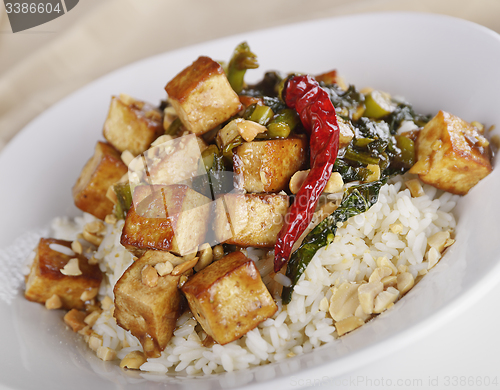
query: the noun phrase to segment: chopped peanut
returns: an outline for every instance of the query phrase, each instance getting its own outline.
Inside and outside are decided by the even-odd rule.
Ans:
[[[182,257],[182,263],[186,262],[184,261],[189,261],[195,258],[197,253],[196,251],[195,251],[183,256]],[[175,264],[177,265],[181,264],[180,262],[179,264]]]
[[[426,269],[430,269],[434,267],[439,261],[441,257],[441,253],[435,247],[431,247],[428,252],[427,256],[428,260],[428,268]]]
[[[102,338],[99,337],[101,336],[95,335],[91,335],[88,341],[89,347],[95,352],[102,346],[103,342]]]
[[[361,285],[358,289],[358,299],[362,309],[365,314],[372,314],[374,310],[374,303],[375,297],[383,291],[384,286],[382,282],[378,281],[371,281],[370,283]]]
[[[399,295],[399,291],[393,287],[389,287],[386,291],[383,291],[376,296],[374,303],[374,308],[373,313],[381,313],[389,307],[389,305],[394,303],[398,299]]]
[[[329,307],[329,303],[327,298],[325,297],[323,298],[322,298],[319,304],[319,310],[324,312],[328,311]]]
[[[178,276],[191,269],[196,265],[199,259],[200,258],[196,257],[191,260],[189,260],[181,264],[176,266],[171,273],[174,276]]]
[[[380,258],[377,261],[377,264],[379,264],[379,267],[387,267],[391,269],[392,271],[392,275],[396,275],[397,273],[397,269],[395,265],[385,256]],[[380,263],[378,263],[378,262],[380,259]]]
[[[368,164],[366,168],[372,172],[371,174],[366,177],[366,182],[371,182],[376,181],[380,179],[380,175],[381,173],[379,165],[375,164]]]
[[[359,305],[355,312],[355,316],[362,319],[365,322],[372,317],[371,315],[364,312],[361,305]]]
[[[412,274],[408,272],[403,272],[397,276],[397,288],[401,294],[402,295],[406,293],[408,291],[414,286],[414,279]]]
[[[134,156],[129,150],[124,150],[121,155],[121,159],[126,166],[129,166],[132,161],[135,157]]]
[[[443,231],[436,233],[428,238],[427,242],[429,246],[429,247],[434,248],[438,251],[441,252],[444,250],[447,240],[450,239],[450,232],[448,231]]]
[[[155,349],[154,342],[151,337],[152,336],[146,336],[143,344],[143,348],[146,353],[149,352],[153,351]]]
[[[145,363],[147,359],[143,352],[137,351],[132,351],[123,358],[120,363],[120,368],[125,369],[123,368],[132,369],[139,369],[141,365]]]
[[[390,229],[392,233],[396,234],[400,234],[403,230],[403,225],[400,223],[394,223],[389,226],[389,230]]]
[[[104,361],[110,361],[115,359],[116,357],[116,351],[107,347],[104,347],[102,346],[97,349],[97,357]]]
[[[413,179],[405,182],[405,183],[407,187],[410,191],[412,197],[419,197],[425,195],[425,193],[421,184],[421,182],[417,179]]]
[[[477,121],[472,121],[471,124],[472,126],[476,127],[476,128],[480,133],[484,133],[484,125],[481,123]]]
[[[87,290],[82,293],[80,299],[85,302],[90,300],[96,297],[98,293],[98,289],[96,288],[92,288],[91,290]]]
[[[94,222],[87,223],[84,227],[84,231],[86,231],[91,234],[99,234],[104,232],[105,230],[105,225],[100,221],[92,221]]]
[[[106,195],[105,195],[107,199],[109,199],[113,204],[117,204],[118,203],[118,199],[116,193],[115,193],[113,185],[110,185],[107,190]],[[110,215],[109,213],[108,215]]]
[[[213,248],[214,261],[215,260],[220,260],[224,255],[224,250],[222,246],[223,245],[218,245]]]
[[[82,272],[79,267],[79,262],[77,258],[73,258],[68,261],[68,262],[60,271],[63,275],[70,276],[77,276],[82,275]]]
[[[369,278],[369,283],[378,282],[382,280],[384,278],[388,276],[391,276],[393,272],[391,268],[383,266],[384,267],[379,267],[375,269]]]
[[[397,283],[397,279],[396,275],[390,275],[392,276],[387,276],[382,279],[381,280],[384,286],[384,289],[386,289],[389,287],[396,287]]]
[[[428,269],[424,269],[426,268],[422,269],[418,271],[418,275],[421,275],[422,276],[427,274],[428,273]]]
[[[161,263],[157,263],[154,268],[155,268],[159,276],[164,276],[170,274],[174,268],[171,262],[169,261],[168,261]]]
[[[205,246],[204,248],[200,250],[199,256],[199,260],[195,267],[194,268],[197,273],[212,263],[213,259],[214,258],[212,249],[209,244],[204,244]]]
[[[158,278],[159,276],[157,272],[152,266],[148,264],[148,265],[144,266],[141,273],[142,279],[142,283],[147,286],[152,288],[156,286],[158,282]]]
[[[357,328],[358,328],[364,324],[364,322],[361,318],[353,316],[344,319],[336,323],[335,326],[337,330],[337,335],[341,336]]]
[[[179,289],[182,288],[183,285],[188,281],[188,277],[185,275],[181,275],[181,276],[178,283],[178,287]]]
[[[60,309],[62,306],[62,302],[59,296],[55,294],[53,294],[45,303],[45,307],[49,310],[53,310]]]
[[[339,172],[333,172],[330,177],[323,191],[323,192],[328,193],[335,193],[341,191],[344,185],[342,177]],[[290,190],[295,195],[300,189],[309,174],[310,170],[305,170],[303,171],[298,171],[294,173],[290,180],[289,186]]]
[[[258,134],[263,133],[267,131],[266,127],[258,123],[252,121],[240,119],[235,120],[238,132],[245,141],[249,142],[253,141]]]
[[[116,224],[117,220],[116,216],[112,215],[114,214],[110,214],[105,217],[105,222],[108,224],[112,225]]]
[[[107,310],[111,309],[111,308],[114,304],[112,299],[108,296],[106,296],[101,302],[101,306],[103,310]]]
[[[90,337],[92,333],[91,327],[88,325],[86,325],[86,326],[77,332],[77,333],[82,335],[85,336]]]
[[[64,322],[73,329],[74,332],[77,332],[82,329],[87,325],[84,321],[84,320],[86,316],[85,312],[79,311],[75,309],[71,309],[64,317]]]
[[[95,324],[100,315],[101,314],[97,311],[95,311],[88,315],[84,318],[84,322],[91,327]]]
[[[340,285],[330,299],[330,304],[329,311],[332,317],[336,321],[340,321],[350,316],[354,315],[354,313],[359,304],[358,295],[357,293],[359,285],[355,283],[345,282],[341,285]]]
[[[83,238],[90,243],[96,246],[99,246],[101,243],[103,239],[103,237],[95,234],[89,233],[90,232],[84,230],[82,234]]]
[[[71,245],[71,249],[77,254],[82,254],[83,252],[83,248],[81,243],[77,240],[74,240]]]
[[[341,174],[337,172],[333,172],[330,177],[327,183],[323,192],[330,193],[335,193],[341,191],[344,185],[344,183]]]
[[[297,193],[307,177],[309,170],[306,170],[302,171],[298,171],[294,173],[290,180],[289,185],[290,190],[293,194]]]

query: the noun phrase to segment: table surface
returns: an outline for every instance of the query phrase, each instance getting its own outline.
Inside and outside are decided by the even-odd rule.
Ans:
[[[12,34],[3,5],[0,5],[0,149],[28,122],[55,102],[94,79],[114,69],[141,58],[180,47],[228,35],[279,25],[318,18],[364,12],[395,10],[430,12],[446,14],[470,20],[500,32],[500,0],[405,0],[311,0],[306,3],[299,0],[254,0],[251,5],[227,0],[214,0],[209,3],[198,0],[152,2],[137,0],[84,0],[63,17],[21,33]],[[403,349],[356,371],[337,378],[307,378],[298,376],[290,379],[290,388],[298,388],[300,384],[316,387],[351,389],[382,388],[417,389],[458,388],[500,388],[500,359],[497,351],[500,347],[500,334],[497,329],[500,322],[498,303],[500,299],[500,282],[485,297],[438,328],[424,339],[416,341]]]

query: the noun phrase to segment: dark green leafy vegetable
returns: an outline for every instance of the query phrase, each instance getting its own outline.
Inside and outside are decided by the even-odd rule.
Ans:
[[[393,112],[386,117],[385,120],[389,127],[391,134],[396,134],[397,129],[398,129],[403,121],[413,121],[417,126],[422,127],[430,120],[431,116],[427,115],[416,114],[413,109],[412,106],[406,103],[399,103]]]
[[[228,66],[228,70],[227,74],[228,80],[231,86],[236,93],[241,93],[243,89],[244,85],[244,77],[247,69],[254,69],[258,68],[257,56],[251,51],[247,43],[244,42],[237,46],[233,54]]]
[[[371,173],[371,171],[364,167],[359,167],[351,165],[346,162],[341,158],[337,158],[337,159],[334,165],[333,172],[338,172],[342,177],[344,183],[355,181],[362,181],[366,179]]]
[[[352,116],[356,111],[359,106],[364,105],[364,95],[362,94],[351,84],[346,92],[336,84],[328,85],[320,84],[328,93],[330,98],[335,108],[341,113],[343,108],[347,110],[349,119],[352,119]]]
[[[386,180],[377,181],[358,185],[348,188],[343,197],[341,205],[336,210],[313,229],[305,238],[300,246],[292,255],[287,267],[286,276],[290,278],[292,285],[288,287],[283,287],[282,298],[284,304],[288,304],[291,300],[293,289],[302,274],[318,249],[328,244],[334,238],[337,228],[337,224],[345,222],[351,217],[367,211],[378,199],[380,189]]]
[[[266,96],[271,97],[277,97],[278,95],[277,91],[278,87],[284,78],[278,73],[273,71],[271,72],[266,72],[263,79],[258,83],[250,86],[242,91],[242,94],[247,96],[258,97]]]
[[[263,101],[265,105],[271,108],[273,112],[278,112],[282,110],[287,108],[285,104],[277,97],[262,96]]]

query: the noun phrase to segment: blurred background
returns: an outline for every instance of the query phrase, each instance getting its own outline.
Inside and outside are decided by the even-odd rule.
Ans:
[[[248,1],[234,0],[80,0],[76,7],[66,14],[45,24],[13,34],[11,29],[3,1],[0,5],[0,150],[25,125],[48,107],[85,84],[119,67],[148,56],[224,36],[302,21],[358,13],[388,11],[412,11],[444,14],[469,20],[500,32],[500,0],[259,0]],[[373,42],[378,45],[383,49],[383,42]]]

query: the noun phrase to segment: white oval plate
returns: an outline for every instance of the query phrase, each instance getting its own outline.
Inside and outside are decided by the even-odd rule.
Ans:
[[[102,139],[101,131],[111,95],[124,92],[141,99],[156,102],[165,97],[164,86],[174,75],[201,55],[227,60],[238,43],[246,39],[259,58],[260,70],[247,73],[252,80],[257,80],[265,70],[297,71],[315,74],[335,68],[350,82],[360,87],[369,86],[404,96],[422,113],[434,113],[441,109],[449,111],[469,121],[478,120],[488,124],[500,124],[500,36],[483,27],[454,18],[423,14],[390,13],[362,15],[316,21],[245,34],[190,47],[144,60],[114,72],[90,84],[52,107],[27,126],[0,154],[0,223],[1,229],[0,248],[5,248],[26,231],[45,226],[54,216],[79,214],[72,203],[71,188],[98,139]],[[10,305],[0,300],[0,338],[3,352],[0,357],[0,389],[58,388],[63,389],[115,388],[132,389],[149,382],[148,389],[157,387],[214,389],[246,386],[257,389],[264,382],[276,389],[290,387],[290,375],[300,373],[305,377],[334,377],[379,358],[422,336],[479,297],[500,275],[499,253],[500,209],[494,195],[500,193],[500,172],[496,170],[472,190],[458,207],[459,215],[456,242],[443,259],[421,282],[390,311],[340,340],[307,354],[274,364],[243,371],[197,379],[132,372],[123,373],[115,364],[100,362],[77,336],[66,329],[61,320],[62,313],[47,311],[40,305],[25,301],[19,291]],[[0,266],[0,273],[7,276],[10,270],[4,261]]]

